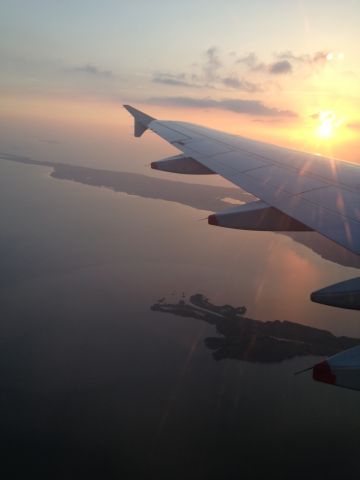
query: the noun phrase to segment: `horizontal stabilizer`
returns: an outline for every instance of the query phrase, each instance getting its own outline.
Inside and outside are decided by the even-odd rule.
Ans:
[[[151,163],[151,168],[173,173],[186,174],[193,174],[197,175],[204,174],[211,174],[215,173],[205,166],[198,162],[192,158],[184,155],[176,155],[163,160],[157,161]]]
[[[311,229],[298,221],[261,201],[255,201],[232,208],[223,212],[213,214],[208,217],[208,224],[229,228],[260,231],[311,231]]]
[[[123,105],[126,110],[134,117],[134,135],[135,137],[139,137],[147,130],[148,126],[151,122],[155,120],[156,119],[134,108],[129,105]]]
[[[360,310],[360,277],[355,278],[326,287],[311,294],[311,300],[314,302],[331,306],[349,309]]]
[[[313,369],[313,379],[321,382],[357,390],[360,390],[360,345],[359,345],[339,353],[314,366]]]

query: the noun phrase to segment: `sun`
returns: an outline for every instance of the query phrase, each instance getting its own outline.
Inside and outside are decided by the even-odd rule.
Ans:
[[[324,138],[329,138],[332,136],[333,132],[333,127],[332,123],[330,119],[326,119],[322,121],[321,121],[320,125],[318,128],[318,133],[319,137]]]
[[[335,113],[331,111],[321,111],[318,116],[319,123],[317,129],[317,136],[323,139],[328,139],[334,136],[336,129],[340,126],[341,122]]]

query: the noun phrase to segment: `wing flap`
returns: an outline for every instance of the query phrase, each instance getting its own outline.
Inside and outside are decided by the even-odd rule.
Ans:
[[[216,162],[224,166],[232,168],[235,173],[241,173],[267,166],[267,165],[262,159],[254,158],[246,152],[241,152],[238,150],[232,151],[225,153],[216,155]],[[207,161],[211,160],[208,156]]]
[[[208,224],[228,228],[259,231],[309,231],[309,228],[273,207],[260,200],[234,207],[219,213],[213,214],[208,217]]]
[[[151,162],[151,168],[168,172],[174,173],[195,175],[214,174],[212,171],[202,164],[193,159],[193,158],[182,155],[177,155],[159,161]]]
[[[229,152],[234,149],[232,147],[220,142],[215,142],[209,139],[199,139],[186,144],[187,148],[191,151],[199,155],[203,156],[216,155],[223,154]]]
[[[344,216],[359,222],[360,216],[360,196],[357,194],[340,187],[328,186],[327,187],[319,190],[315,190],[308,192],[306,192],[301,196],[305,199],[313,203],[320,205],[326,205],[326,208],[334,212],[337,212]]]
[[[276,165],[272,165],[245,172],[250,176],[260,181],[262,185],[270,185],[274,187],[288,192],[295,195],[311,190],[317,189],[327,186],[323,181],[313,177],[305,175],[300,175],[287,168],[282,168]]]

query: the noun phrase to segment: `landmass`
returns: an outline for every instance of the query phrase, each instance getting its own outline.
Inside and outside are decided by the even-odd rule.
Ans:
[[[51,167],[51,177],[61,180],[68,180],[91,186],[108,188],[114,191],[141,197],[169,201],[211,212],[222,211],[234,203],[238,202],[242,203],[254,200],[253,196],[237,187],[221,187],[202,185],[151,177],[142,174],[98,169],[53,162],[36,160],[29,157],[6,153],[0,153],[0,160],[10,161],[27,165]],[[316,232],[280,232],[296,242],[306,246],[322,257],[343,266],[355,268],[360,268],[360,256],[353,253],[338,245]]]
[[[228,305],[215,305],[202,294],[198,293],[190,296],[188,303],[182,297],[177,303],[166,303],[165,298],[151,306],[152,311],[160,312],[203,321],[215,327],[219,336],[205,338],[204,343],[213,353],[213,358],[218,361],[226,358],[261,363],[274,363],[301,356],[330,356],[344,350],[360,344],[360,339],[343,336],[336,336],[328,331],[292,322],[275,320],[264,322],[246,317],[246,306],[235,307]]]
[[[242,203],[254,197],[238,188],[209,186],[155,178],[140,174],[127,172],[98,169],[53,162],[36,160],[29,157],[5,153],[0,153],[0,159],[28,165],[52,167],[51,177],[62,180],[68,180],[92,186],[109,188],[114,191],[147,198],[164,200],[178,203],[202,210],[213,211],[222,210],[234,200]]]

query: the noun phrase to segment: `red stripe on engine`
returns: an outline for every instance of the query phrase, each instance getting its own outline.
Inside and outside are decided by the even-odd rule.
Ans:
[[[208,216],[208,224],[217,226],[219,225],[218,223],[217,216],[215,214],[211,214],[213,215]]]

